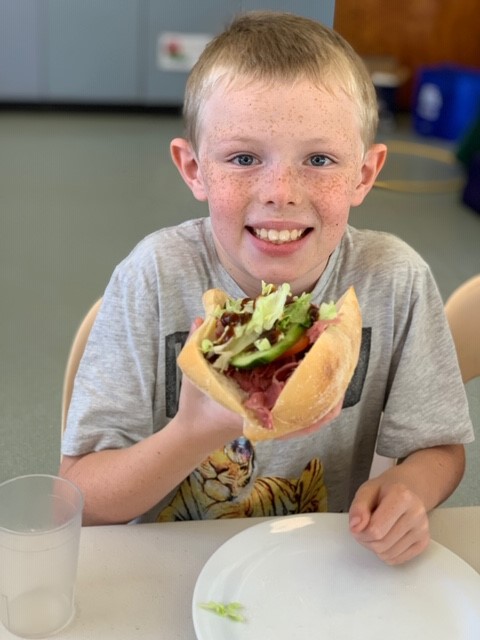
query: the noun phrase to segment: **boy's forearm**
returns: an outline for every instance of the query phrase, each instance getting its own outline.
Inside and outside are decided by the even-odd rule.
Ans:
[[[154,506],[183,480],[194,469],[206,458],[216,445],[188,430],[182,425],[173,421],[163,429],[148,438],[128,448],[95,452],[74,458],[65,456],[60,467],[60,474],[77,484],[84,494],[85,504],[83,515],[83,525],[113,524],[127,522],[144,513]]]
[[[445,445],[417,451],[410,455],[399,464],[385,472],[384,480],[403,483],[423,501],[426,511],[430,511],[449,497],[459,484],[463,476],[465,468],[465,453],[463,445]]]

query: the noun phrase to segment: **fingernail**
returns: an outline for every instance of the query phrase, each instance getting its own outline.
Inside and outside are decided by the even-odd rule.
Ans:
[[[351,518],[349,522],[350,527],[356,527],[361,522],[361,518],[359,516],[355,516]]]

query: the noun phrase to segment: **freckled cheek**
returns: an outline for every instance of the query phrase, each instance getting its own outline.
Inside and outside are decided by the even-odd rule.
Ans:
[[[244,179],[236,178],[230,175],[226,176],[220,172],[212,170],[203,172],[204,180],[211,214],[225,220],[237,220],[248,203],[249,188]]]
[[[328,253],[334,250],[341,238],[347,225],[350,208],[350,192],[349,181],[343,177],[336,177],[316,186],[315,193],[310,194],[313,200],[318,214],[321,228],[321,241],[323,249]]]
[[[208,201],[210,217],[217,233],[221,233],[224,239],[232,238],[237,234],[243,232],[244,225],[243,206],[243,201],[239,199],[235,192],[220,183],[220,187],[212,189],[208,195]]]
[[[319,208],[323,211],[326,216],[332,215],[333,216],[338,215],[339,211],[346,206],[350,199],[351,187],[347,180],[339,178],[334,179],[316,184],[310,192],[310,197],[312,201],[317,203]]]

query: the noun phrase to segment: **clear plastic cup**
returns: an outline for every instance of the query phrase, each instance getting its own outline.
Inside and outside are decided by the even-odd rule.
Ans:
[[[0,484],[0,620],[11,633],[26,638],[43,638],[58,632],[70,623],[75,614],[74,593],[77,569],[83,500],[80,490],[72,483],[59,477],[38,474],[18,477]]]

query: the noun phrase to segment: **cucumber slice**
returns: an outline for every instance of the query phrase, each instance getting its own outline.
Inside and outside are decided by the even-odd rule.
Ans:
[[[244,352],[236,355],[230,360],[230,364],[235,367],[241,369],[249,369],[260,365],[269,364],[281,355],[288,349],[296,343],[305,332],[306,328],[299,324],[293,324],[287,331],[283,339],[279,342],[268,349],[263,351],[257,351],[259,350]]]

